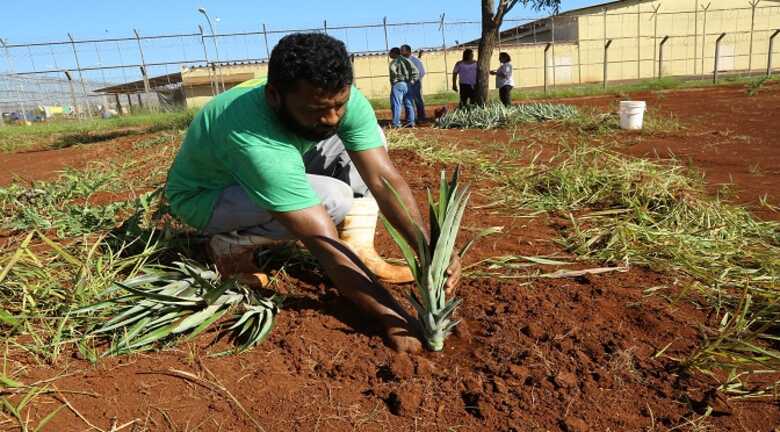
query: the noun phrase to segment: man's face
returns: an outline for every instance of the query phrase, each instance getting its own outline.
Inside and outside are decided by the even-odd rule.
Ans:
[[[332,91],[320,89],[305,81],[299,81],[292,90],[280,97],[280,103],[276,111],[282,122],[289,130],[305,139],[313,141],[320,141],[331,137],[337,133],[339,124],[346,111],[346,104],[349,99],[351,86],[345,86],[342,90]]]
[[[402,57],[410,57],[412,51],[401,48],[400,52]]]

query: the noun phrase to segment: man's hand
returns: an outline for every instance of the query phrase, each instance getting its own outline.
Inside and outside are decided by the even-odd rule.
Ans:
[[[462,267],[460,257],[456,252],[453,256],[451,260],[450,264],[446,272],[447,280],[445,284],[445,292],[448,297],[452,296],[460,280]]]

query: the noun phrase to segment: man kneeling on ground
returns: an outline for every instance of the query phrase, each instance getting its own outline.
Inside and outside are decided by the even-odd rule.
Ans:
[[[384,137],[369,102],[353,84],[352,66],[344,43],[326,35],[311,33],[286,35],[273,50],[269,62],[267,83],[257,79],[245,82],[214,98],[195,116],[169,173],[166,191],[173,212],[180,220],[210,236],[209,253],[224,276],[251,270],[257,249],[279,241],[300,240],[311,252],[342,295],[357,305],[366,315],[366,319],[382,324],[389,346],[399,351],[418,351],[421,346],[415,322],[376,279],[396,284],[413,280],[409,268],[389,265],[374,251],[373,240],[379,209],[411,244],[415,244],[414,223],[425,226],[408,185],[388,157]],[[452,291],[460,278],[460,262],[455,258],[450,266],[447,290]],[[396,190],[404,206],[398,203],[392,190]]]

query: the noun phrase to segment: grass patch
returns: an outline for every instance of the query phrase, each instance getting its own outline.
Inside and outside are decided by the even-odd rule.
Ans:
[[[127,185],[120,176],[123,168],[94,163],[85,170],[66,169],[55,181],[35,181],[28,185],[16,182],[4,188],[0,188],[0,230],[13,233],[35,230],[46,232],[52,231],[57,237],[62,238],[84,235],[113,228],[117,224],[120,213],[129,210],[132,203],[125,201],[119,201],[104,203],[96,203],[96,195],[126,191]]]
[[[62,148],[77,144],[96,142],[142,132],[152,132],[173,129],[186,129],[195,114],[194,109],[168,112],[150,112],[114,117],[107,119],[78,120],[62,119],[44,123],[35,123],[29,126],[21,125],[8,125],[0,128],[0,152],[11,152],[47,146],[55,148]],[[119,129],[139,128],[140,130],[120,130]]]
[[[564,120],[565,123],[575,128],[580,134],[590,136],[606,136],[613,135],[621,131],[619,114],[612,112],[603,112],[593,108],[579,108],[578,114]],[[644,113],[643,126],[642,130],[630,132],[645,135],[654,135],[675,133],[684,130],[685,127],[679,119],[672,113],[663,113],[656,109],[651,109]]]
[[[77,343],[83,352],[90,352],[91,347],[81,342],[81,336],[90,323],[71,315],[71,309],[96,302],[114,281],[134,276],[151,260],[157,260],[169,245],[161,231],[138,229],[142,217],[130,217],[122,228],[100,230],[96,228],[89,234],[65,240],[57,240],[37,230],[30,231],[22,241],[9,245],[0,254],[0,322],[0,331],[9,342],[48,362],[56,361],[66,344]],[[149,208],[149,196],[142,196],[131,206],[139,209],[133,216],[144,214]],[[17,336],[25,336],[22,342],[17,342]]]
[[[91,326],[94,318],[74,317],[72,310],[103,298],[106,289],[116,281],[135,276],[149,265],[166,265],[178,258],[176,252],[188,253],[187,241],[169,221],[161,222],[161,192],[136,195],[137,188],[148,188],[150,183],[159,181],[160,173],[144,161],[128,159],[124,162],[94,162],[82,170],[67,169],[54,181],[16,182],[0,190],[0,230],[6,241],[0,247],[0,332],[10,344],[34,354],[36,358],[51,362],[58,358],[65,345],[75,344],[86,358],[90,359],[94,350],[90,339],[82,340],[83,333]],[[158,160],[165,158],[171,146],[164,146],[147,158]],[[143,169],[145,177],[126,179],[121,176]]]
[[[161,134],[146,138],[137,142],[133,144],[133,149],[138,150],[147,149],[165,144],[170,144],[176,141],[177,135],[170,133],[161,133]]]
[[[764,76],[753,80],[748,83],[747,88],[747,92],[748,96],[753,96],[757,95],[767,81],[768,81],[772,78],[769,76]]]

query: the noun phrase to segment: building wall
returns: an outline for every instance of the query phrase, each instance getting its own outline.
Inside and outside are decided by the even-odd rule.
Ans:
[[[721,43],[721,56],[719,71],[758,71],[766,69],[769,37],[774,30],[780,27],[780,2],[761,0],[757,5],[753,22],[751,7],[747,0],[712,0],[706,13],[702,8],[701,4],[692,0],[666,0],[612,9],[579,17],[580,49],[584,82],[603,80],[604,45],[606,40],[613,39],[608,54],[608,80],[622,80],[653,77],[658,75],[659,44],[666,35],[670,37],[664,45],[664,61],[661,69],[664,76],[677,76],[711,74],[714,68],[715,39],[722,33],[727,33]],[[751,21],[753,25],[751,55]],[[775,43],[775,54],[780,50]]]
[[[758,2],[753,20],[751,7],[747,0],[711,0],[706,14],[697,0],[663,0],[654,2],[631,3],[605,10],[592,9],[578,17],[575,29],[569,16],[559,17],[567,24],[557,26],[568,36],[579,41],[552,44],[545,55],[546,43],[504,44],[494,52],[491,65],[498,68],[498,51],[507,51],[512,58],[516,87],[536,87],[544,84],[546,56],[548,85],[562,85],[603,81],[604,43],[612,39],[608,54],[608,80],[627,80],[656,77],[658,73],[659,43],[666,36],[670,36],[664,47],[663,76],[685,76],[711,74],[714,66],[715,41],[720,33],[727,33],[721,43],[720,71],[758,71],[766,70],[769,37],[775,29],[780,29],[780,1],[762,0]],[[357,87],[370,98],[389,98],[388,59],[385,55],[355,56],[354,67]],[[461,57],[461,50],[424,52],[421,58],[427,72],[423,80],[423,92],[429,94],[450,91],[452,67]],[[203,105],[211,96],[208,68],[182,70],[183,85],[189,106]],[[267,76],[266,64],[223,67],[226,89],[247,79]],[[774,68],[780,68],[780,35],[774,43]],[[751,22],[753,27],[751,52]],[[490,86],[495,86],[492,76]]]

